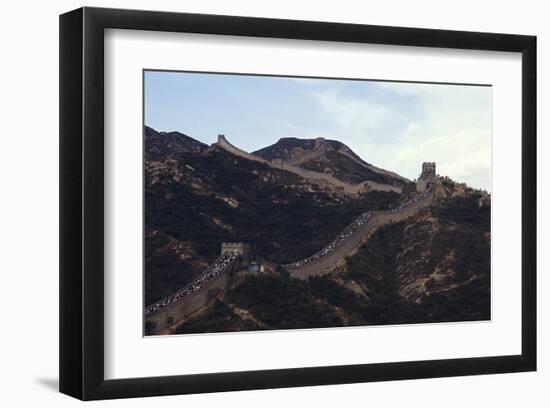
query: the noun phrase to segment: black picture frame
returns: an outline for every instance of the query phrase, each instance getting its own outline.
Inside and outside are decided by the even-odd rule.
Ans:
[[[303,21],[212,15],[92,8],[85,7],[60,15],[60,391],[76,398],[88,400],[318,385],[531,371],[536,369],[536,37],[532,36]],[[521,53],[522,59],[522,272],[522,352],[518,355],[317,367],[105,380],[104,375],[104,78],[104,30],[108,28],[311,40],[512,52]]]

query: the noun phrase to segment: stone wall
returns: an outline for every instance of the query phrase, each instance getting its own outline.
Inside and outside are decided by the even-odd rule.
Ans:
[[[336,178],[328,174],[302,169],[303,168],[287,163],[283,163],[281,159],[276,159],[271,162],[246,152],[234,146],[228,142],[224,135],[218,135],[218,140],[217,145],[223,148],[234,155],[265,164],[273,168],[285,170],[298,175],[303,178],[308,180],[313,183],[318,184],[334,191],[342,192],[353,195],[370,190],[391,191],[401,193],[402,189],[401,187],[369,181],[357,184],[350,184]]]
[[[346,257],[351,252],[368,240],[374,231],[380,226],[402,221],[416,214],[421,210],[430,206],[433,201],[433,193],[424,198],[424,199],[412,204],[408,207],[399,212],[392,213],[381,211],[374,213],[368,221],[357,229],[355,233],[340,246],[332,252],[316,261],[301,266],[297,268],[287,267],[287,269],[292,276],[302,279],[307,279],[309,276],[322,275],[329,273],[339,261]]]
[[[228,142],[224,135],[218,135],[217,145],[221,147],[231,153],[237,156],[242,157],[246,159],[255,161],[266,164],[271,166],[270,162],[259,157],[246,152],[240,149]]]
[[[251,250],[250,244],[245,243],[241,242],[222,242],[221,247],[220,256],[225,254],[226,253],[236,253],[241,255],[244,256],[249,254]]]
[[[214,300],[217,293],[226,289],[231,279],[231,275],[234,268],[229,268],[226,272],[220,274],[209,281],[207,285],[188,295],[187,295],[178,302],[165,308],[159,312],[145,317],[145,320],[149,320],[156,323],[155,334],[168,334],[164,332],[170,329],[166,319],[170,316],[174,319],[173,324],[178,324],[178,322],[196,312],[210,302]]]
[[[420,179],[417,182],[416,187],[416,191],[419,192],[423,192],[427,190],[429,181],[428,180]]]

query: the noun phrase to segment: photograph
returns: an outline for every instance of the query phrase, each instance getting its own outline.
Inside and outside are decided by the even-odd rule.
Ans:
[[[98,407],[289,408],[296,407],[335,408],[343,404],[413,408],[550,407],[550,352],[541,353],[550,336],[550,279],[543,274],[550,266],[550,216],[544,216],[550,197],[550,161],[543,157],[550,148],[550,92],[550,64],[550,26],[543,2],[447,4],[433,0],[381,2],[329,2],[192,0],[183,2],[134,0],[31,2],[4,3],[2,84],[3,140],[2,175],[2,301],[7,313],[1,354],[1,407],[82,408],[84,402],[97,401]]]
[[[143,233],[144,257],[143,330],[145,336],[177,335],[241,331],[330,328],[352,326],[427,324],[491,320],[491,239],[492,87],[487,84],[428,83],[348,78],[292,77],[234,73],[193,72],[144,69],[143,74],[143,134],[134,137],[143,137]]]

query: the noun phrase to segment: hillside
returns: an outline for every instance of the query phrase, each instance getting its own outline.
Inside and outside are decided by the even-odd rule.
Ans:
[[[193,282],[219,256],[221,242],[246,242],[252,245],[252,259],[269,267],[267,273],[249,273],[246,262],[225,278],[228,284],[209,294],[207,286],[200,308],[191,315],[172,316],[168,313],[162,315],[162,329],[174,333],[188,333],[228,331],[477,320],[490,319],[490,196],[446,178],[438,179],[436,191],[422,196],[414,185],[389,172],[371,167],[340,142],[298,139],[274,145],[255,153],[263,161],[217,143],[209,146],[179,132],[160,132],[145,128],[145,304],[149,305]],[[408,207],[409,215],[391,220],[372,229],[365,224],[366,235],[350,251],[346,250],[328,270],[299,278],[281,266],[312,256],[332,242],[360,215],[379,210],[386,215],[422,198],[428,204]],[[307,169],[320,163],[324,166],[315,169],[349,181],[366,177],[383,177],[383,183],[402,183],[401,193],[374,190],[353,195],[340,194],[296,173],[271,165],[272,159],[280,159]],[[166,328],[167,315],[171,318],[170,328]]]
[[[389,171],[378,168],[364,161],[346,145],[334,140],[327,140],[323,138],[312,139],[282,138],[275,144],[252,153],[267,160],[280,159],[287,163],[296,165],[306,170],[311,170],[329,174],[343,181],[355,184],[368,180],[378,183],[402,186],[410,181]]]
[[[329,193],[294,174],[272,168],[264,164],[235,156],[216,146],[209,147],[185,135],[172,133],[159,133],[149,128],[147,138],[154,141],[153,148],[147,146],[145,153],[145,249],[146,288],[145,301],[149,304],[189,283],[195,276],[218,256],[222,241],[240,241],[253,242],[255,252],[268,262],[288,262],[308,255],[327,242],[351,220],[365,210],[386,208],[399,199],[398,194],[374,191],[352,199]]]
[[[197,317],[178,326],[176,333],[243,330],[284,329],[314,327],[486,320],[490,319],[490,206],[478,206],[479,196],[473,193],[463,197],[443,199],[432,209],[408,221],[382,227],[354,254],[348,257],[343,265],[331,275],[311,278],[306,281],[293,278],[286,273],[271,275],[248,276],[236,281],[224,297]]]
[[[144,145],[146,158],[153,159],[166,159],[177,153],[201,153],[207,149],[209,145],[207,145],[179,132],[158,132],[147,126],[144,127]]]

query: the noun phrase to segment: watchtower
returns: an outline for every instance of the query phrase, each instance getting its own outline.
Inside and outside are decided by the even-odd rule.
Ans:
[[[229,253],[241,255],[243,257],[247,257],[250,253],[251,249],[250,244],[242,242],[222,242],[220,255],[223,255]]]
[[[416,187],[417,191],[420,192],[426,191],[429,187],[436,179],[436,162],[423,162],[422,165],[422,171],[420,176],[418,179]]]

